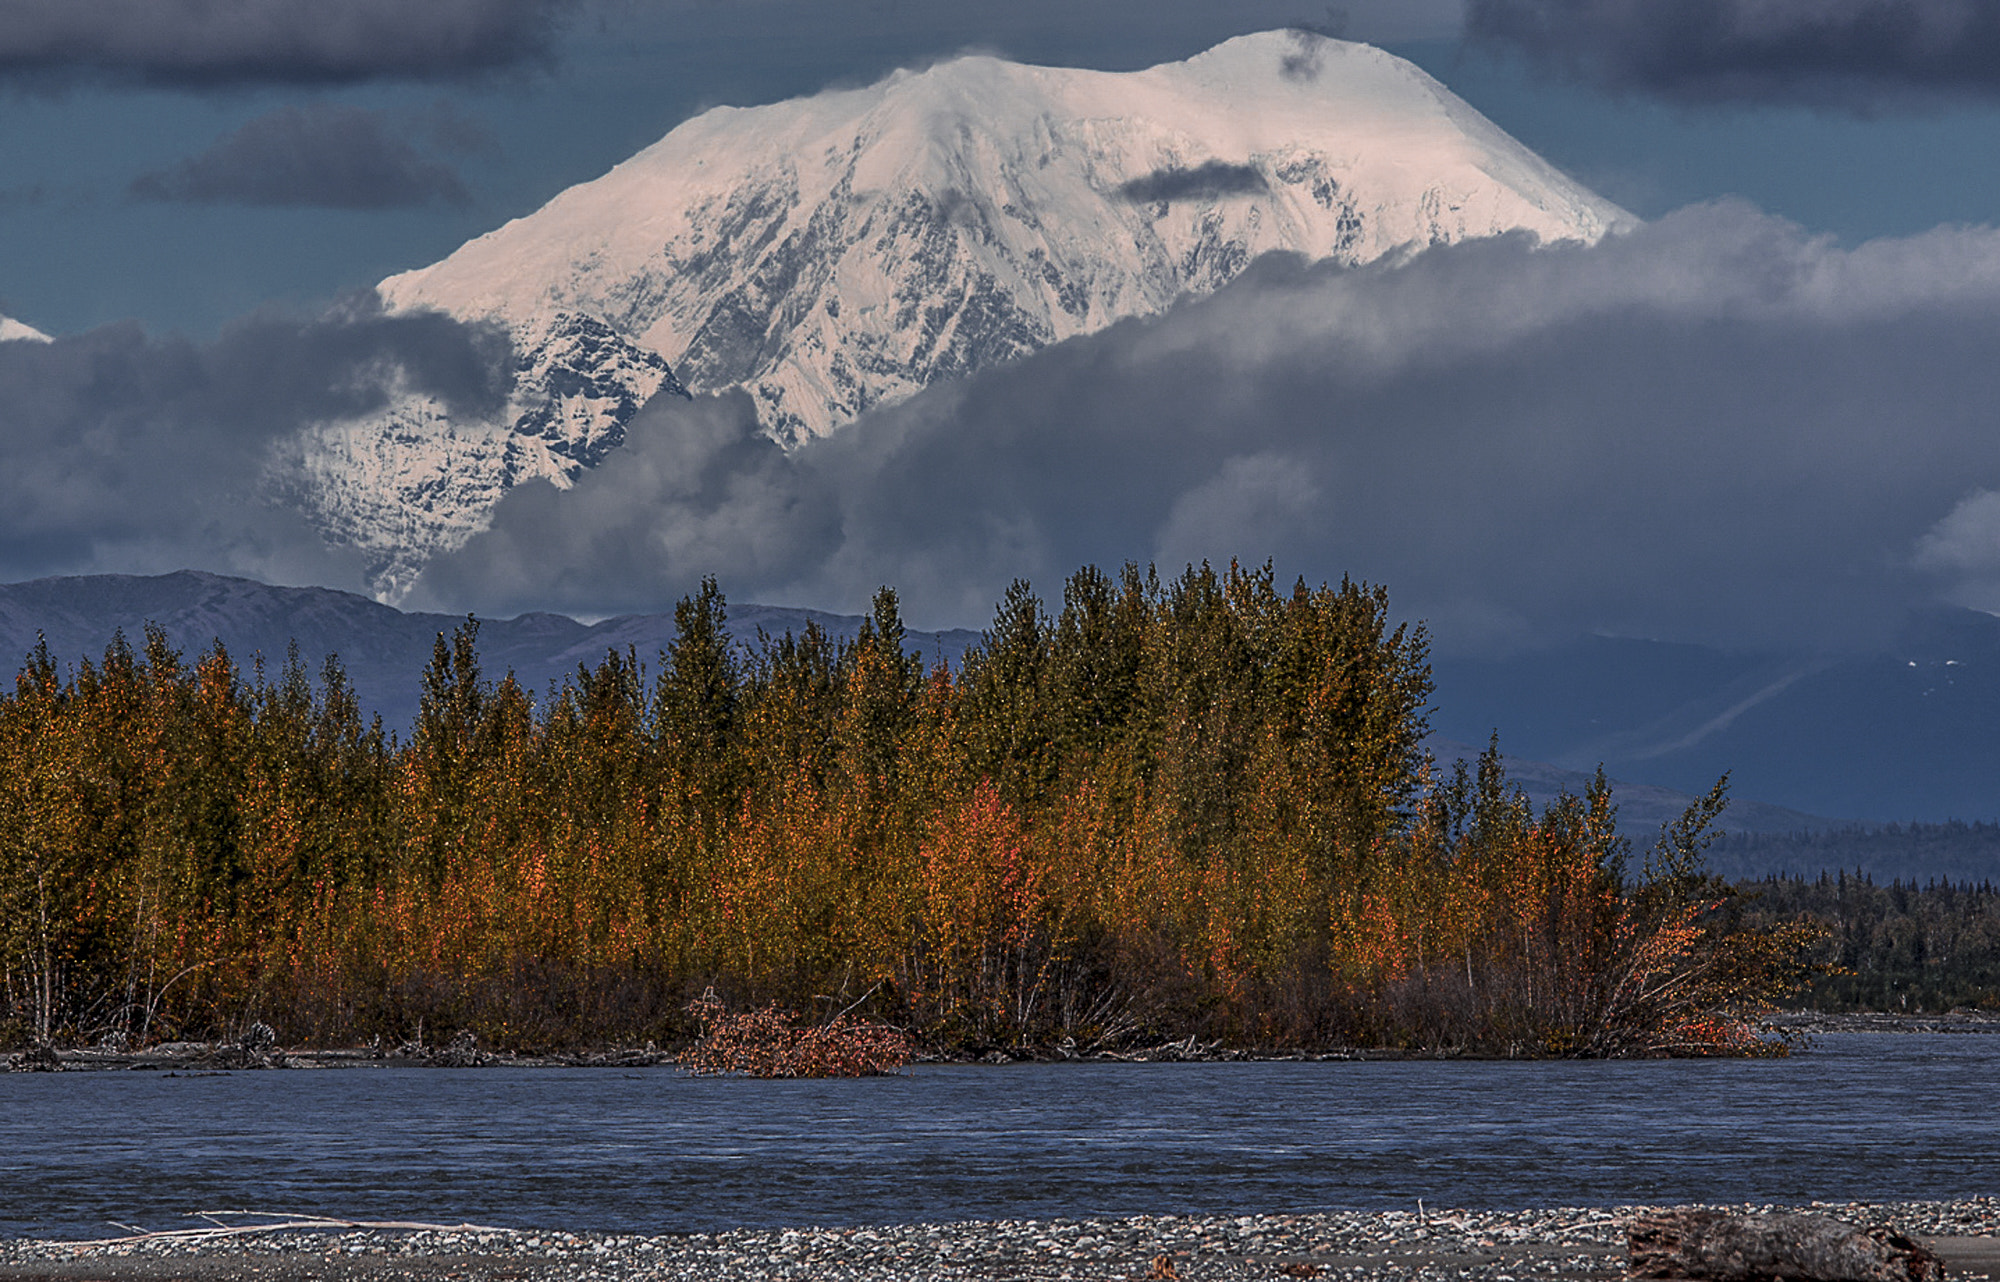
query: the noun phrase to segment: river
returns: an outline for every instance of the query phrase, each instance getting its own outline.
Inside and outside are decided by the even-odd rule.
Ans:
[[[1280,1212],[1328,1208],[1512,1207],[1706,1201],[1890,1200],[2000,1192],[2000,1036],[1834,1034],[1790,1059],[1743,1061],[1509,1062],[1474,1061],[926,1066],[892,1078],[786,1082],[687,1078],[672,1070],[367,1068],[199,1075],[128,1072],[0,1075],[0,1236],[103,1236],[113,1224],[187,1228],[187,1213],[225,1208],[650,1234],[755,1225],[868,1223],[1179,1212]]]

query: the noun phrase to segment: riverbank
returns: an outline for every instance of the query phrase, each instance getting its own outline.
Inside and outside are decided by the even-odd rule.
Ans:
[[[1396,1282],[1580,1282],[1624,1276],[1626,1223],[1639,1207],[1494,1211],[1448,1209],[1255,1216],[1141,1216],[1111,1219],[1020,1220],[843,1228],[748,1229],[688,1236],[591,1235],[509,1229],[293,1231],[205,1237],[155,1236],[114,1242],[0,1241],[0,1282],[441,1282],[445,1279],[491,1279],[518,1282],[725,1282],[778,1279],[824,1282],[911,1282],[916,1279],[1181,1279],[1378,1278]],[[1863,1227],[1888,1226],[1923,1239],[1939,1251],[1953,1280],[2000,1277],[2000,1199],[1866,1204],[1812,1204],[1803,1208]]]
[[[6,1066],[17,1072],[121,1071],[212,1072],[271,1069],[388,1068],[675,1068],[678,1056],[650,1045],[534,1055],[489,1051],[468,1040],[440,1047],[292,1049],[208,1043],[168,1043],[138,1051],[92,1047],[22,1051],[7,1057]],[[1189,1038],[1125,1051],[1079,1051],[1069,1047],[989,1047],[948,1054],[919,1052],[910,1064],[1127,1063],[1311,1062],[1440,1058],[1440,1054],[1371,1048],[1307,1051],[1284,1048],[1243,1048]]]
[[[215,1071],[373,1067],[594,1067],[627,1069],[676,1065],[676,1056],[653,1045],[602,1048],[538,1055],[490,1051],[466,1034],[439,1046],[412,1043],[332,1049],[288,1049],[254,1039],[245,1043],[171,1042],[136,1050],[112,1046],[24,1050],[9,1055],[4,1063],[15,1071]],[[915,1063],[1077,1062],[1081,1063],[1338,1061],[1458,1058],[1460,1054],[1375,1048],[1301,1049],[1238,1047],[1190,1038],[1121,1050],[1081,1051],[1071,1046],[974,1048],[958,1054],[918,1053]],[[2000,1034],[2000,1011],[1963,1009],[1941,1014],[1779,1012],[1760,1021],[1765,1034],[1808,1039],[1813,1035],[1847,1033]]]
[[[1762,1022],[1769,1027],[1793,1034],[1882,1033],[1989,1034],[2000,1033],[2000,1010],[1961,1008],[1942,1014],[1919,1014],[1888,1012],[1783,1012],[1766,1017]]]

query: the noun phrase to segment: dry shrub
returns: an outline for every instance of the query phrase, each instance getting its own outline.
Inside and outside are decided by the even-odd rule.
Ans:
[[[733,1074],[763,1078],[850,1077],[889,1074],[908,1064],[913,1052],[906,1034],[890,1025],[859,1020],[844,1012],[824,1024],[799,1026],[793,1015],[773,1003],[760,1010],[730,1015],[711,987],[687,1009],[702,1024],[701,1036],[676,1059],[681,1069],[694,1074]]]

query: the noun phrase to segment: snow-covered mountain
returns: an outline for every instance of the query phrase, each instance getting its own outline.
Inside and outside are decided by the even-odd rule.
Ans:
[[[1278,31],[1235,39],[1191,59],[1129,74],[1039,67],[968,56],[874,84],[761,107],[715,109],[686,122],[637,156],[429,266],[382,282],[386,304],[504,324],[521,352],[518,395],[499,422],[449,422],[438,404],[410,397],[373,420],[323,425],[281,467],[330,534],[377,552],[383,593],[391,598],[428,556],[469,538],[506,487],[536,475],[564,485],[618,443],[630,415],[656,391],[747,389],[773,438],[791,448],[921,388],[1222,286],[1268,250],[1357,263],[1397,250],[1525,229],[1545,239],[1594,239],[1629,217],[1547,165],[1414,65],[1372,47]]]
[[[4,315],[0,315],[0,342],[11,341],[26,341],[47,342],[52,341],[49,336],[34,328]]]

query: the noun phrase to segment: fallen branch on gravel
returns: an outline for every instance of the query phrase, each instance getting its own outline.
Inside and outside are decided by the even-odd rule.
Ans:
[[[144,1242],[201,1242],[230,1237],[294,1230],[362,1230],[493,1233],[514,1234],[520,1230],[467,1223],[447,1224],[416,1221],[365,1221],[253,1211],[189,1212],[193,1216],[214,1221],[210,1227],[151,1231],[134,1229],[128,1236],[74,1242],[67,1245],[82,1247],[126,1245]],[[224,1216],[266,1217],[266,1222],[251,1224],[231,1224],[221,1221]]]

